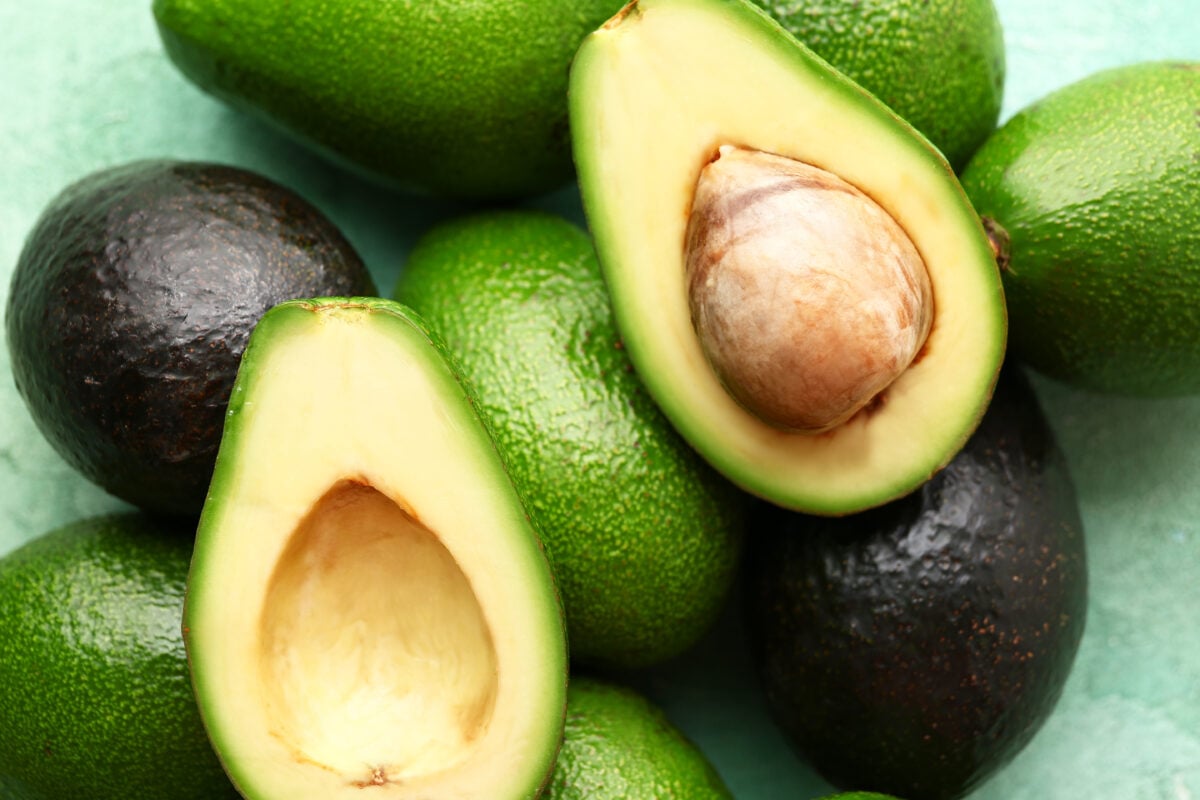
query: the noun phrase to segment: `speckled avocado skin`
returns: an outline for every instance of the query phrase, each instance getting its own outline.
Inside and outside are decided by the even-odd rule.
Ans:
[[[320,151],[388,183],[433,194],[472,198],[513,198],[558,188],[572,179],[566,95],[568,67],[581,39],[621,8],[624,0],[539,0],[516,3],[505,0],[382,2],[375,0],[154,0],[152,8],[165,51],[183,75],[201,88],[242,111],[268,121]]]
[[[1136,63],[1101,71],[1055,91],[1014,115],[981,147],[963,173],[962,184],[979,214],[999,224],[1010,241],[1003,278],[1010,316],[1010,351],[1013,357],[1057,379],[1092,390],[1125,395],[1160,396],[1200,393],[1200,193],[1200,62],[1161,62]]]
[[[191,546],[183,520],[154,520],[139,512],[87,518],[41,535],[0,559],[0,796],[8,800],[56,800],[87,797],[91,800],[234,800],[238,797],[210,746],[194,700],[180,625]]]
[[[955,170],[960,170],[997,125],[1003,100],[1006,66],[1003,30],[993,0],[753,0],[805,44],[904,118],[941,150]]]
[[[1050,715],[1072,666],[1085,623],[1087,588],[1085,541],[1073,487],[1062,456],[1024,376],[1008,368],[981,426],[962,452],[920,491],[881,508],[841,519],[816,519],[764,508],[749,541],[746,613],[771,714],[797,750],[837,788],[883,792],[911,800],[947,800],[965,795],[1021,750]]]
[[[351,245],[319,210],[291,190],[253,172],[216,164],[156,160],[135,162],[95,173],[68,187],[50,202],[29,234],[14,270],[7,304],[6,329],[16,387],[41,431],[67,462],[108,492],[150,511],[197,514],[203,502],[221,434],[225,409],[243,348],[253,326],[265,311],[283,300],[315,296],[376,294],[371,277]]]

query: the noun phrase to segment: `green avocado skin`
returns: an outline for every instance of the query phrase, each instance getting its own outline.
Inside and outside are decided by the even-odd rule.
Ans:
[[[996,127],[1002,106],[1006,67],[1003,30],[992,0],[754,0],[785,28],[824,59],[874,95],[926,136],[945,156],[955,170],[960,170]]]
[[[1071,670],[1085,624],[1087,589],[1085,542],[1074,489],[1060,452],[1024,375],[1006,367],[989,411],[963,451],[916,494],[859,515],[833,519],[812,518],[764,507],[749,538],[745,603],[749,634],[770,711],[792,745],[837,789],[886,793],[910,800],[948,800],[965,795],[1019,753],[1048,717]]]
[[[182,74],[200,88],[241,111],[267,121],[341,163],[402,188],[461,198],[512,198],[559,188],[573,179],[566,98],[568,66],[581,40],[622,6],[621,0],[540,0],[515,4],[504,0],[424,0],[417,2],[286,0],[154,0],[153,12],[166,53]]]
[[[80,520],[37,537],[0,560],[0,796],[8,800],[61,800],[66,797],[99,800],[235,800],[238,796],[210,746],[193,697],[180,623],[191,549],[190,525],[131,512]]]
[[[1003,275],[1010,316],[1011,355],[1047,375],[1086,389],[1125,395],[1166,396],[1200,392],[1200,181],[1200,63],[1146,62],[1104,70],[1049,95],[1012,117],[977,152],[962,176],[962,184],[979,214],[999,224],[1009,237],[1009,254]]]
[[[315,207],[284,186],[240,168],[204,163],[148,159],[93,173],[63,190],[43,211],[27,238],[12,277],[6,312],[6,327],[15,384],[38,427],[63,458],[86,477],[119,498],[154,512],[198,515],[206,493],[239,360],[252,328],[267,309],[284,300],[329,295],[375,295],[368,270],[346,239]]]

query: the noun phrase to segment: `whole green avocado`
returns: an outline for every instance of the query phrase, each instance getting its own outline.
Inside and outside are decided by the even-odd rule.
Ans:
[[[153,11],[166,53],[185,77],[210,94],[275,125],[336,160],[402,187],[442,195],[472,198],[501,198],[535,194],[563,186],[572,179],[566,93],[568,67],[581,39],[619,9],[624,0],[540,0],[517,3],[502,0],[395,2],[372,0],[154,0]]]
[[[253,326],[267,309],[284,300],[317,296],[376,293],[371,276],[352,245],[321,211],[287,187],[254,172],[223,164],[147,159],[100,170],[66,187],[48,204],[29,233],[14,270],[7,301],[6,331],[15,385],[33,419],[55,450],[82,475],[117,497],[153,512],[198,515],[206,494],[240,357]]]
[[[1049,376],[1091,390],[1127,395],[1162,396],[1200,393],[1200,134],[1200,63],[1160,61],[1130,64],[1101,71],[1051,93],[1013,116],[980,148],[962,175],[962,185],[980,215],[991,226],[1002,254],[1004,287],[1010,314],[1010,355]]]
[[[790,743],[836,788],[880,792],[912,800],[948,800],[964,796],[1009,762],[1034,736],[1054,708],[1073,665],[1085,623],[1088,591],[1085,540],[1074,488],[1065,462],[1025,375],[1006,366],[991,405],[978,430],[955,459],[916,493],[876,509],[843,518],[812,518],[765,507],[749,535],[745,611],[769,709]]]
[[[395,297],[415,309],[442,338],[471,385],[515,484],[525,496],[529,514],[540,527],[566,613],[572,663],[621,668],[643,667],[675,657],[700,640],[724,606],[740,562],[747,497],[712,469],[676,433],[645,390],[633,368],[616,327],[590,237],[576,225],[551,213],[511,209],[482,212],[447,221],[428,231],[412,250],[395,288]]]
[[[59,800],[76,797],[91,800],[232,800],[238,797],[209,743],[194,699],[180,624],[192,542],[190,526],[155,519],[140,513],[122,513],[76,521],[35,538],[0,559],[0,796],[10,800]]]

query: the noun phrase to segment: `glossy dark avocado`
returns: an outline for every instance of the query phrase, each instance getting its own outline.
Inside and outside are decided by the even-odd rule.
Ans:
[[[12,276],[6,315],[7,338],[16,386],[39,428],[65,460],[109,493],[153,512],[197,514],[203,503],[222,430],[225,409],[242,352],[251,329],[266,310],[283,300],[333,295],[375,295],[375,287],[360,257],[331,221],[298,194],[258,174],[225,165],[160,160],[136,162],[97,172],[66,188],[48,204],[28,236]]]
[[[1087,588],[1085,542],[1075,492],[1065,463],[1031,388],[1020,373],[1006,369],[980,427],[960,454],[918,492],[880,508],[836,520],[808,517],[763,506],[749,539],[746,609],[749,634],[770,711],[792,746],[838,789],[873,790],[913,800],[946,800],[963,796],[1021,751],[1050,714],[1072,666],[1085,623]]]

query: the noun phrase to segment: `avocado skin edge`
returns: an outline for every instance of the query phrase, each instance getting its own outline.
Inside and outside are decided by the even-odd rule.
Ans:
[[[320,211],[293,191],[263,176],[230,165],[145,159],[95,172],[69,186],[51,200],[28,235],[12,277],[6,312],[6,328],[15,384],[39,428],[59,454],[81,474],[115,496],[153,512],[195,515],[203,504],[223,427],[225,410],[242,351],[252,328],[267,309],[284,300],[331,294],[376,295],[373,280],[352,246]]]
[[[837,788],[885,792],[912,800],[948,800],[964,796],[1009,761],[1027,744],[1053,710],[1070,672],[1085,625],[1087,598],[1085,539],[1074,490],[1065,461],[1025,376],[1006,366],[988,413],[964,450],[920,491],[876,509],[841,519],[811,518],[762,505],[750,542],[745,610],[752,648],[772,716],[796,751]]]

